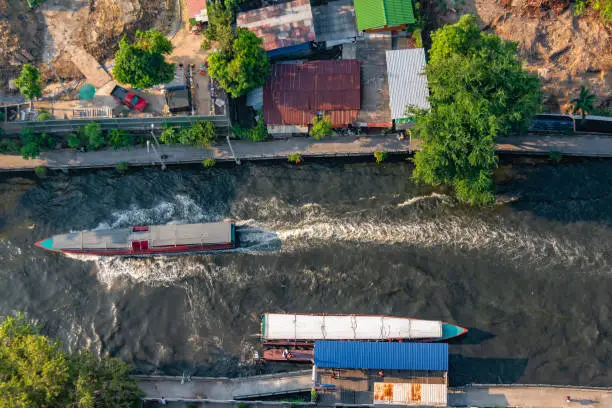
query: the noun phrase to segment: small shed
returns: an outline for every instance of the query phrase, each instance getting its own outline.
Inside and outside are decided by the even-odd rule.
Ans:
[[[427,77],[425,74],[426,61],[425,56],[425,52],[423,48],[409,49],[386,51],[387,72],[389,87],[389,96],[391,111],[391,116],[397,125],[411,122],[411,118],[406,113],[407,106],[412,105],[424,109],[429,109],[430,105],[428,100],[429,94]]]
[[[415,24],[414,13],[411,0],[354,0],[355,11],[357,23],[357,27],[359,31],[389,31],[404,28],[408,24]]]
[[[191,108],[189,90],[184,86],[176,86],[172,87],[166,88],[165,98],[170,112],[174,114],[184,112],[189,112]]]

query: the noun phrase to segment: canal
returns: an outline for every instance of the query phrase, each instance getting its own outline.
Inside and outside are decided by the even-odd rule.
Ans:
[[[500,171],[498,188],[502,203],[484,211],[463,207],[444,191],[415,185],[410,179],[412,168],[407,162],[384,163],[309,162],[299,166],[265,163],[211,168],[175,168],[164,172],[151,168],[131,171],[121,176],[113,171],[53,172],[44,181],[25,174],[3,175],[0,179],[2,198],[0,209],[0,314],[24,311],[69,348],[88,347],[96,353],[108,353],[136,366],[141,373],[162,372],[179,375],[240,375],[259,371],[250,362],[258,344],[259,314],[269,311],[394,314],[455,322],[471,329],[469,336],[451,345],[451,384],[513,382],[608,386],[612,381],[612,297],[612,161],[577,160],[570,163],[534,165],[528,161],[505,162]],[[32,246],[36,240],[65,231],[155,223],[211,221],[232,217],[243,231],[248,231],[249,249],[226,254],[136,259],[74,259],[43,251]]]

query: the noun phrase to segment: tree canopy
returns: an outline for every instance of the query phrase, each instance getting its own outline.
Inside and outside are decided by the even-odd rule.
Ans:
[[[21,93],[30,101],[37,97],[40,97],[42,93],[42,83],[40,75],[38,69],[30,64],[24,64],[19,77],[15,79],[15,85],[19,88]]]
[[[145,32],[139,31],[136,32],[136,38],[134,42],[129,42],[125,36],[122,39],[119,44],[119,48],[115,55],[115,64],[113,70],[113,74],[118,82],[131,85],[138,88],[148,88],[158,84],[170,82],[174,76],[174,65],[165,61],[164,55],[171,53],[173,47],[171,43],[161,32],[152,29]]]
[[[408,108],[409,113],[415,116],[414,135],[423,140],[422,149],[414,155],[415,168],[414,179],[430,184],[449,184],[453,186],[459,200],[472,204],[488,204],[494,201],[494,187],[492,170],[497,166],[494,144],[495,138],[509,133],[526,131],[531,119],[539,108],[541,103],[540,81],[537,77],[523,70],[517,55],[517,43],[506,41],[492,34],[486,34],[478,28],[476,17],[465,14],[457,24],[444,26],[432,34],[432,46],[429,52],[429,62],[426,69],[430,90],[430,112]]]
[[[100,360],[87,353],[82,353],[72,356],[63,351],[60,343],[51,340],[39,333],[38,328],[28,323],[22,315],[15,318],[7,317],[0,325],[0,408],[63,407],[93,408],[99,406],[114,408],[137,407],[141,393],[134,380],[129,377],[129,367],[118,360],[106,358]]]
[[[269,59],[265,51],[262,46],[262,40],[246,28],[238,28],[234,39],[228,51],[221,50],[211,53],[208,58],[210,76],[219,82],[220,86],[230,94],[234,98],[238,97],[255,88],[263,85],[269,73]]]

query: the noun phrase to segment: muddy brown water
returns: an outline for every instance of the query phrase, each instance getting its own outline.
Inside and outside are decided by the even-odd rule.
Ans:
[[[364,163],[246,164],[239,167],[155,169],[134,170],[121,177],[112,171],[57,173],[42,181],[28,175],[5,175],[0,178],[1,203],[0,208],[0,314],[22,311],[42,324],[46,333],[60,338],[68,348],[89,347],[97,353],[114,355],[136,366],[140,373],[158,372],[199,375],[237,375],[296,367],[277,366],[253,367],[252,354],[258,348],[259,314],[268,311],[351,313],[381,313],[451,321],[470,328],[469,336],[452,344],[450,377],[452,384],[512,382],[605,386],[611,383],[612,208],[612,161],[580,161],[564,165],[514,165],[498,193],[519,199],[484,211],[463,207],[442,192],[416,186],[410,181],[411,167],[406,163],[369,164]],[[233,217],[241,230],[243,248],[233,253],[135,259],[74,259],[34,248],[34,241],[64,231],[154,223],[209,221]]]

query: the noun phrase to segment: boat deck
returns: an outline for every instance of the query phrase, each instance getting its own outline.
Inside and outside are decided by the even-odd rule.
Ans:
[[[159,226],[125,228],[109,230],[83,231],[65,234],[55,235],[52,242],[53,249],[61,250],[76,249],[130,249],[135,241],[147,241],[149,247],[164,247],[182,245],[224,244],[232,242],[232,224],[228,222],[217,222],[214,223],[158,225]]]
[[[291,356],[290,360],[282,356],[283,349],[268,349],[263,351],[263,359],[267,361],[299,362],[309,363],[313,362],[314,358],[314,350],[303,350],[289,349]]]

